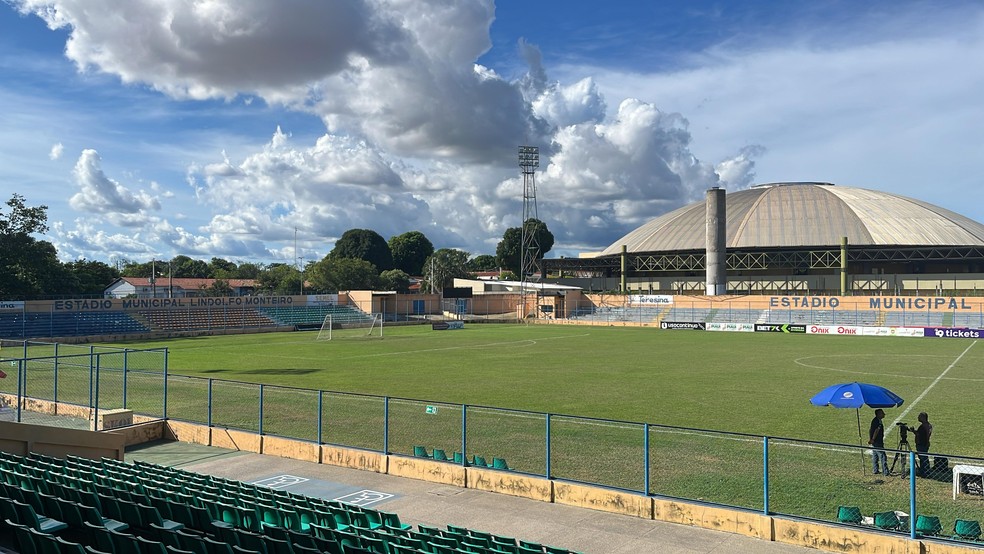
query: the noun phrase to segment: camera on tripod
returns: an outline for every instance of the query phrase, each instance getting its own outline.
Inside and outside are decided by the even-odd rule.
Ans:
[[[907,440],[907,433],[910,431],[915,432],[915,428],[909,427],[907,423],[903,422],[899,422],[895,424],[899,427],[900,438],[900,442]]]

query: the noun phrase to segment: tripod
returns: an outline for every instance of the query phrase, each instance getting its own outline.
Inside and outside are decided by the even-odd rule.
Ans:
[[[891,475],[894,474],[895,467],[898,462],[901,462],[900,475],[904,477],[908,475],[906,468],[909,456],[907,452],[911,452],[911,448],[907,439],[907,435],[908,429],[904,426],[899,425],[900,439],[897,450],[893,458],[891,466],[888,471],[887,475]]]

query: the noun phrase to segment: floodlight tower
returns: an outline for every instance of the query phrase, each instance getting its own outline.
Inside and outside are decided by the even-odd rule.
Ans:
[[[537,211],[536,194],[535,171],[539,165],[539,149],[535,146],[519,146],[519,164],[523,177],[523,216],[521,222],[521,249],[520,256],[522,309],[524,316],[527,312],[527,298],[530,293],[530,284],[538,281],[536,257],[540,254],[540,247],[535,229],[526,224],[532,219],[539,220]]]

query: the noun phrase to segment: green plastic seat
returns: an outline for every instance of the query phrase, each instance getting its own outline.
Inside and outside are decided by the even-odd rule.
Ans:
[[[485,468],[490,467],[484,457],[476,455],[473,456],[472,465],[481,468]]]
[[[461,452],[455,451],[453,453],[453,462],[457,464],[461,464],[465,463],[465,458],[464,456]]]
[[[430,457],[425,446],[421,446],[415,445],[413,448],[413,455],[416,457],[423,457],[428,458]]]
[[[980,522],[975,520],[956,519],[954,525],[953,538],[964,540],[978,540],[982,533]]]
[[[877,512],[873,514],[874,527],[884,530],[899,530],[901,526],[901,522],[897,514],[893,511],[888,511],[884,512]]]
[[[854,506],[839,506],[837,513],[837,520],[839,523],[852,524],[861,524],[863,520],[862,513],[860,507]]]
[[[922,535],[929,536],[935,536],[940,534],[943,529],[939,517],[920,514],[916,519],[916,532]]]
[[[505,459],[496,457],[493,457],[493,461],[492,466],[495,469],[506,470],[510,470],[510,469]]]
[[[450,461],[446,454],[445,450],[441,449],[435,448],[432,454],[434,460],[439,461]]]

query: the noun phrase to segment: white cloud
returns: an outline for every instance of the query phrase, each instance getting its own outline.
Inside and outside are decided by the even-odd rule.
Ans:
[[[105,215],[121,226],[139,226],[147,221],[146,212],[160,210],[161,206],[157,198],[142,191],[134,193],[116,181],[106,176],[101,167],[101,160],[96,150],[86,149],[82,153],[74,168],[74,174],[77,184],[81,190],[70,198],[69,203],[75,210]]]
[[[49,159],[56,160],[60,159],[64,151],[64,147],[62,143],[58,142],[53,145],[49,153]]]

